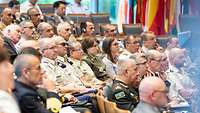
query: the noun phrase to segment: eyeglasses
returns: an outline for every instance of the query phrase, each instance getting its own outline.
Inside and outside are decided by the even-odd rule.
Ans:
[[[33,29],[35,27],[33,26],[26,26],[28,27],[23,27],[26,28]]]
[[[42,49],[45,50],[52,49],[56,49],[56,46],[53,46],[48,48]]]
[[[127,42],[127,44],[139,44],[139,42],[137,41],[133,42]]]
[[[69,28],[68,28],[64,30],[67,31],[67,32],[72,30]]]
[[[7,14],[7,16],[11,17],[12,16],[13,18],[13,14],[9,13],[11,14]]]
[[[59,45],[63,46],[67,46],[69,44],[65,43],[60,43]]]
[[[40,16],[40,14],[34,14],[31,16]]]
[[[82,49],[80,48],[78,49],[74,49],[71,51],[82,51]]]
[[[90,27],[90,30],[96,29],[94,27]]]
[[[111,30],[108,32],[115,32],[117,30],[115,29]]]
[[[118,43],[114,43],[113,46],[118,46],[119,44]]]

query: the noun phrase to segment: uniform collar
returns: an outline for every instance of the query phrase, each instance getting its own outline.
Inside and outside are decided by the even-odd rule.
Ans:
[[[55,61],[50,59],[46,57],[42,57],[41,62],[44,63],[48,63],[54,65],[55,65]]]

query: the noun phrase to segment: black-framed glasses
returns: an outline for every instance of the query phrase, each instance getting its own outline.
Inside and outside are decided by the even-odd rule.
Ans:
[[[96,29],[94,27],[90,27],[90,30]]]
[[[23,27],[25,28],[34,29],[34,26],[25,26],[27,27]]]

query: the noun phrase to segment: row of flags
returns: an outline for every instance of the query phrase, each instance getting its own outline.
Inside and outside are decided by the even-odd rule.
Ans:
[[[143,27],[144,31],[152,31],[157,35],[163,35],[168,33],[171,32],[174,27],[176,27],[176,24],[178,24],[179,18],[178,18],[180,14],[184,14],[184,11],[190,10],[193,12],[197,12],[196,7],[198,7],[199,0],[121,0],[119,1],[118,12],[118,29],[121,34],[123,32],[122,25],[123,24],[141,23]]]

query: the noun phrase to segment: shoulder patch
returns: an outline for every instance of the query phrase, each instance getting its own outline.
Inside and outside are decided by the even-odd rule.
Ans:
[[[115,98],[118,99],[125,97],[125,93],[124,92],[120,92],[115,94]]]

